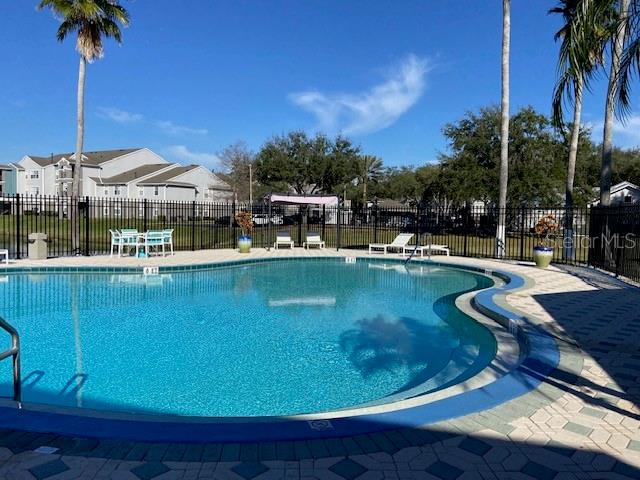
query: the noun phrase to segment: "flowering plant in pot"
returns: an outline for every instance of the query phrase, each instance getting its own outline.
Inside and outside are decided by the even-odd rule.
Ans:
[[[559,228],[559,224],[554,215],[548,214],[539,219],[534,228],[535,233],[538,237],[538,242],[533,250],[533,256],[537,267],[542,268],[548,267],[553,257],[553,239]]]
[[[235,219],[242,231],[242,235],[239,237],[238,241],[239,253],[249,253],[251,248],[252,240],[250,236],[253,229],[253,221],[251,213],[246,211],[236,213]]]

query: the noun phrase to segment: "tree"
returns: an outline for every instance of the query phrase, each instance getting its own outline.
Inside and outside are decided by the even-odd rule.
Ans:
[[[379,180],[383,171],[383,163],[381,159],[375,156],[369,155],[361,155],[357,161],[357,167],[358,181],[362,186],[362,195],[363,205],[367,205],[367,187],[370,182],[375,182]]]
[[[566,129],[564,119],[563,104],[566,100],[573,101],[573,118],[570,131],[565,193],[565,249],[564,254],[566,259],[573,259],[575,250],[573,244],[573,224],[574,184],[576,163],[581,126],[581,114],[583,91],[603,57],[603,44],[602,39],[606,37],[606,25],[603,18],[596,17],[594,21],[582,23],[578,9],[581,7],[582,0],[560,0],[558,6],[550,10],[549,13],[561,14],[565,23],[555,35],[555,40],[561,40],[558,63],[558,80],[554,89],[552,106],[554,126],[564,133]]]
[[[84,136],[84,91],[86,72],[86,62],[90,63],[103,56],[103,37],[112,38],[118,42],[123,42],[119,24],[126,26],[130,23],[128,12],[114,0],[41,0],[37,9],[50,8],[56,16],[61,18],[61,23],[57,31],[57,39],[62,42],[70,33],[77,32],[76,49],[80,55],[79,64],[77,95],[77,131],[74,166],[71,195],[77,198],[82,195],[81,174],[81,166]],[[75,251],[79,251],[79,218],[76,214],[72,219],[72,247]]]
[[[499,185],[501,145],[500,133],[502,117],[500,107],[484,107],[477,113],[469,112],[459,121],[445,126],[444,133],[449,143],[449,153],[440,155],[439,161],[441,180],[435,184],[439,189],[441,198],[459,204],[474,200],[481,200],[488,204],[497,204],[500,195]],[[507,200],[508,205],[552,206],[561,204],[562,199],[561,193],[564,180],[564,159],[567,153],[565,140],[553,127],[549,118],[537,112],[530,107],[525,107],[510,117],[509,156],[510,167]],[[583,159],[594,151],[587,134],[582,133],[578,151],[578,166],[582,169]],[[583,181],[581,176],[580,185],[582,190]]]
[[[41,0],[38,6],[39,10],[50,8],[62,21],[57,32],[57,39],[62,42],[70,33],[77,32],[76,48],[80,56],[77,95],[77,134],[75,154],[75,166],[72,187],[72,196],[82,195],[81,184],[81,164],[83,148],[84,130],[84,89],[86,73],[86,62],[90,63],[103,56],[103,37],[112,38],[119,43],[123,42],[119,24],[125,26],[129,25],[129,14],[116,0]]]
[[[625,42],[629,0],[619,0],[619,20],[613,41],[609,78],[608,83],[603,134],[601,175],[600,186],[600,205],[605,206],[610,205],[610,193],[612,173],[613,129],[614,117],[618,92],[621,56],[622,58]]]
[[[321,133],[310,139],[303,131],[295,131],[283,136],[276,136],[265,143],[256,156],[256,170],[258,180],[263,184],[278,190],[293,191],[298,194],[335,193],[336,188],[344,185],[355,178],[355,163],[359,154],[359,148],[354,146],[351,141],[338,135],[333,141]]]
[[[219,155],[223,170],[234,192],[235,197],[240,201],[245,201],[249,200],[250,182],[249,168],[254,164],[255,156],[250,150],[246,143],[242,142],[237,142],[226,147]]]
[[[503,0],[503,21],[502,44],[502,72],[501,125],[500,142],[501,142],[499,186],[498,219],[496,235],[496,257],[501,258],[505,256],[506,252],[506,219],[507,191],[509,171],[509,69],[510,43],[510,0]]]
[[[422,195],[422,191],[416,173],[412,167],[407,166],[401,167],[392,167],[385,170],[381,178],[375,187],[375,196],[382,198],[388,198],[412,204],[418,203],[421,199]]]

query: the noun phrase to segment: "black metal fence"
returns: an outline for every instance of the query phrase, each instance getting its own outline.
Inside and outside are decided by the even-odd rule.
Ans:
[[[49,236],[49,256],[90,255],[109,253],[110,247],[110,229],[133,228],[143,231],[165,228],[174,228],[174,246],[176,250],[235,248],[241,231],[233,218],[238,211],[251,211],[254,219],[253,247],[267,248],[273,245],[277,231],[287,231],[297,246],[302,246],[308,232],[318,232],[329,248],[367,248],[370,243],[389,243],[401,232],[416,233],[411,243],[419,242],[448,245],[452,255],[495,258],[495,236],[499,210],[492,208],[407,207],[389,208],[378,206],[356,209],[337,206],[315,207],[309,206],[226,203],[182,202],[82,197],[78,198],[54,196],[0,196],[0,248],[8,249],[11,258],[23,258],[27,255],[29,233],[42,232]],[[512,260],[532,260],[533,247],[539,242],[533,227],[542,216],[553,215],[561,227],[553,238],[555,262],[594,266],[640,281],[640,230],[640,206],[601,208],[575,208],[569,211],[563,208],[511,207],[506,209],[506,233],[505,258]]]
[[[640,283],[640,205],[628,205],[630,206],[607,207],[595,207],[591,209],[590,234],[589,264],[593,266],[630,279]]]

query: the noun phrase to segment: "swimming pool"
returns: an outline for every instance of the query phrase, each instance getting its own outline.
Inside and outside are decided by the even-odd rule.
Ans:
[[[478,273],[439,266],[359,261],[353,265],[339,259],[276,260],[146,276],[136,273],[19,273],[7,275],[0,285],[1,314],[22,333],[23,401],[106,411],[209,417],[279,416],[328,411],[391,402],[442,389],[469,379],[490,364],[496,352],[496,340],[488,330],[458,310],[454,303],[459,294],[492,286],[492,280]],[[10,379],[9,362],[3,362],[0,379]],[[5,380],[0,393],[9,397],[12,388]]]

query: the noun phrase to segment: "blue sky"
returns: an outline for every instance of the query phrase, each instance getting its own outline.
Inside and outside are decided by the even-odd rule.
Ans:
[[[122,0],[132,17],[121,47],[108,41],[104,58],[87,67],[85,150],[148,146],[170,160],[216,166],[216,154],[227,145],[243,139],[255,150],[270,136],[294,129],[346,133],[367,153],[378,155],[389,165],[420,165],[434,160],[447,146],[441,128],[471,110],[500,101],[501,2],[497,0],[421,1],[296,1]],[[0,10],[2,73],[0,77],[0,163],[15,161],[23,155],[71,151],[75,144],[75,110],[78,57],[73,38],[60,43],[54,38],[58,22],[49,12],[37,12],[36,0],[3,1]],[[546,13],[556,2],[544,0],[512,0],[511,110],[528,104],[547,114],[554,82],[557,47],[552,37],[560,22]],[[605,86],[600,80],[584,103],[584,120],[596,126],[602,119]],[[640,117],[632,116],[626,125],[617,125],[615,142],[623,147],[640,144]]]

